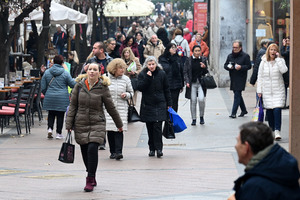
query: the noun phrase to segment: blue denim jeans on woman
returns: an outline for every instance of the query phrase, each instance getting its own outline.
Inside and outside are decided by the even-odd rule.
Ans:
[[[272,109],[268,109],[267,108],[266,113],[268,120],[269,126],[273,131],[278,130],[280,131],[281,129],[282,117],[281,110],[283,109],[279,108],[276,108]]]

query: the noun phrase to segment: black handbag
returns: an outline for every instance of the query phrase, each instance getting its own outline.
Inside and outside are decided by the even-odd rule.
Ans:
[[[133,122],[141,121],[141,119],[134,105],[134,103],[131,93],[130,96],[131,96],[130,100],[131,101],[127,100],[128,106],[128,123]]]
[[[202,77],[202,79],[206,88],[209,89],[213,89],[217,87],[217,85],[215,81],[213,76],[211,76],[208,72],[206,75]]]
[[[175,139],[175,135],[174,131],[173,124],[172,120],[168,117],[169,118],[165,121],[163,129],[163,136],[167,139]]]
[[[71,132],[68,132],[65,142],[63,143],[60,151],[58,160],[64,163],[73,163],[74,161],[75,149],[75,145],[72,144],[72,136]]]

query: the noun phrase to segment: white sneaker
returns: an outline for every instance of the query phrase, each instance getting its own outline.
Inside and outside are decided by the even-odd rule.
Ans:
[[[275,140],[281,140],[280,130],[279,132],[279,130],[275,130],[274,135],[275,133]]]
[[[56,134],[56,139],[63,139],[64,138],[62,134]]]
[[[53,130],[50,128],[48,130],[48,139],[52,139],[53,138],[52,133]]]

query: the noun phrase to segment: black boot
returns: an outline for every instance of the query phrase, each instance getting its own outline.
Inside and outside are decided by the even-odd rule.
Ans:
[[[193,119],[192,123],[190,124],[193,126],[197,125],[196,124],[196,119]]]
[[[202,126],[205,122],[204,121],[204,117],[200,117],[200,123]]]

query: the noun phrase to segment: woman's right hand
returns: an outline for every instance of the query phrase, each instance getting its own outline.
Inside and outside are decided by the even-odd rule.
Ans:
[[[262,93],[259,93],[257,94],[260,99],[262,97]]]
[[[188,83],[186,83],[186,87],[190,88],[190,84]]]

